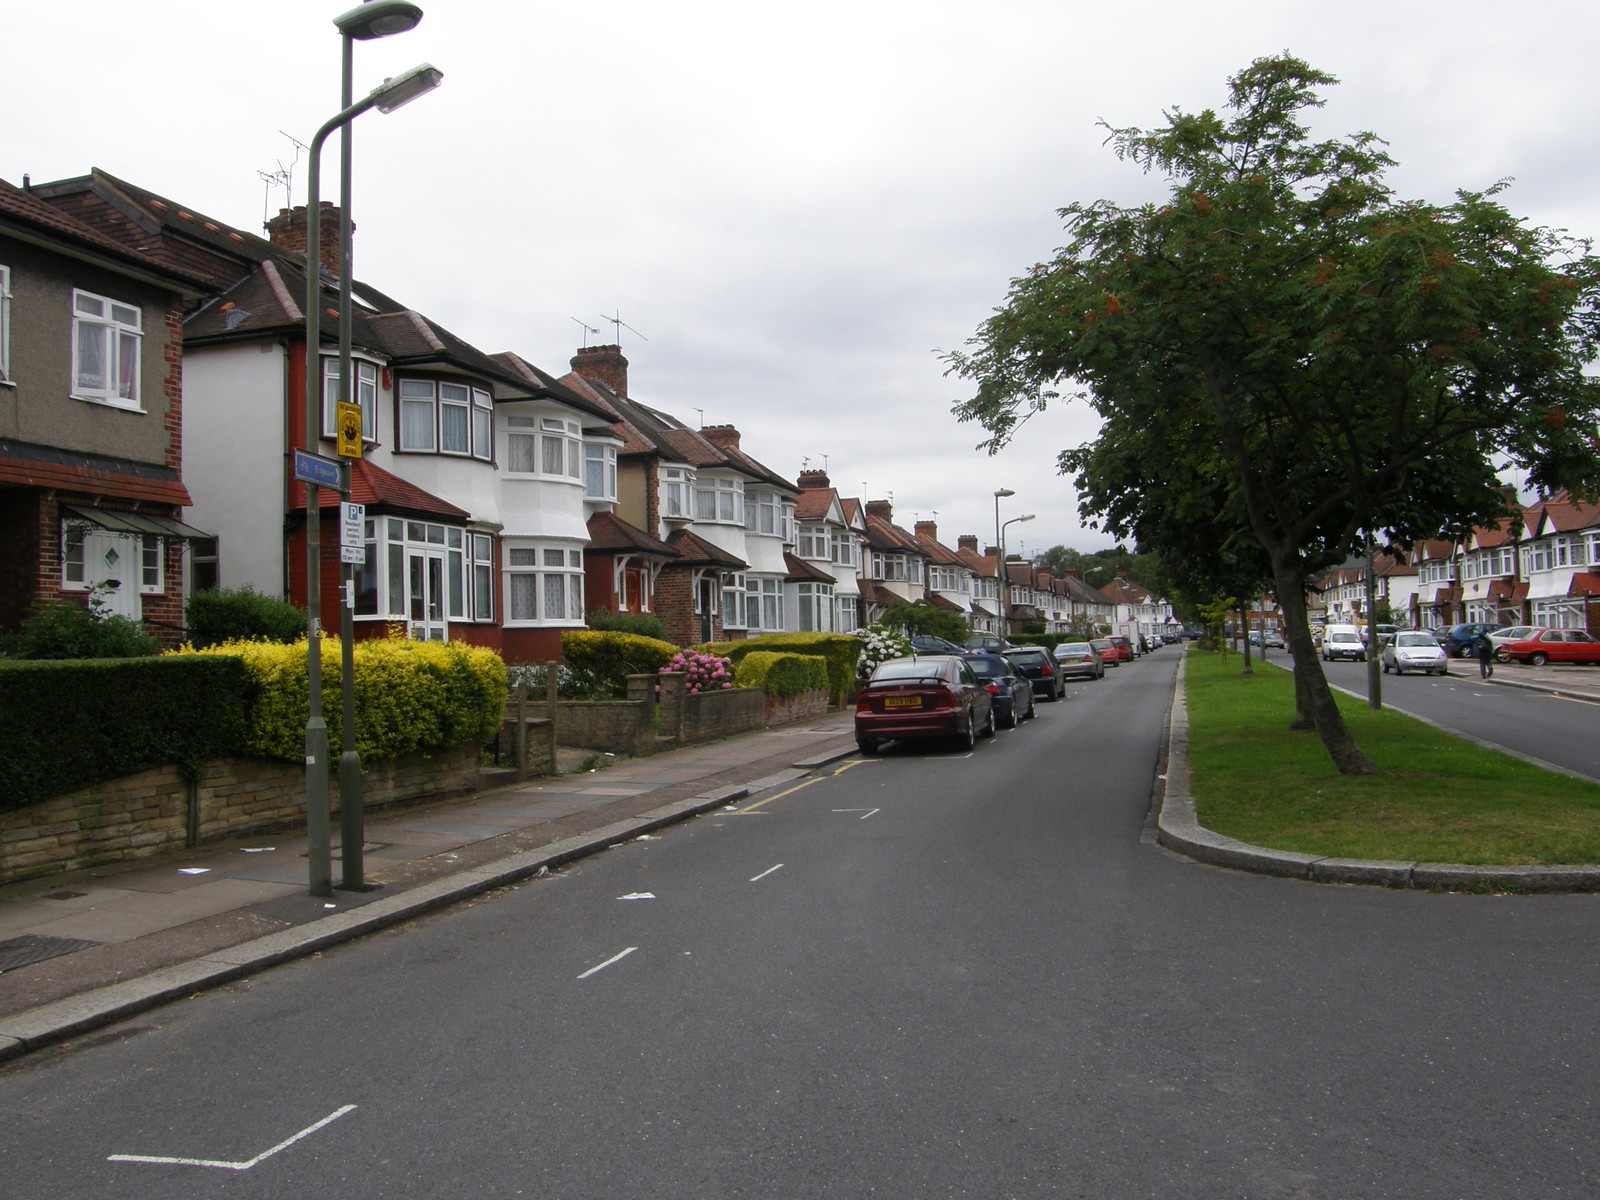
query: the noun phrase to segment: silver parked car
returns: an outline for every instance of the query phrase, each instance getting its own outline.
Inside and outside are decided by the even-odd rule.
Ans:
[[[1067,678],[1103,679],[1105,671],[1105,664],[1093,646],[1086,641],[1057,644],[1053,653],[1062,675]]]
[[[1420,671],[1441,675],[1448,674],[1448,657],[1440,644],[1431,634],[1420,631],[1400,631],[1382,649],[1383,672],[1392,670],[1402,675],[1409,671]]]

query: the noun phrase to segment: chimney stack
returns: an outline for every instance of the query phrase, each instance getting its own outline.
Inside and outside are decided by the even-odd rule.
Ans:
[[[278,215],[267,222],[265,228],[272,245],[284,251],[304,255],[309,240],[306,206],[297,206],[292,209],[281,209]],[[323,200],[319,206],[319,259],[323,268],[336,277],[340,274],[340,209],[330,201]]]
[[[917,537],[937,542],[937,527],[935,521],[927,520],[918,520],[914,527],[914,532]]]
[[[570,361],[572,371],[585,380],[602,385],[621,398],[628,399],[628,360],[623,356],[619,345],[604,345],[581,348]]]
[[[960,552],[969,553],[975,556],[978,555],[978,539],[977,535],[960,535],[958,538],[958,549]]]
[[[886,499],[868,500],[866,506],[866,512],[868,516],[877,517],[885,521],[892,522],[892,502]]]
[[[736,451],[740,450],[740,434],[735,426],[724,424],[703,427],[700,431],[701,435],[714,444],[723,449]]]
[[[800,473],[797,480],[800,490],[826,489],[831,487],[831,480],[824,470],[807,470]]]

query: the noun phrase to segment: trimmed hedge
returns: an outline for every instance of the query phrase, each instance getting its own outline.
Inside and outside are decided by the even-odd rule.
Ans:
[[[602,695],[621,696],[626,691],[626,676],[636,674],[656,674],[678,654],[678,647],[669,642],[630,633],[586,630],[571,630],[563,633],[561,638],[564,662],[576,687]]]
[[[212,589],[196,592],[189,599],[186,606],[187,641],[199,649],[231,642],[254,640],[288,643],[304,640],[307,629],[307,616],[303,610],[280,598],[266,596],[249,587],[237,589]]]
[[[769,697],[787,698],[809,691],[827,689],[829,681],[827,663],[820,656],[759,650],[754,650],[743,656],[734,673],[734,687],[762,687]]]
[[[360,641],[353,646],[355,703],[357,711],[356,750],[365,762],[494,738],[503,721],[509,691],[504,663],[492,650],[462,644],[391,639]],[[256,686],[242,748],[245,754],[301,762],[305,752],[305,729],[309,715],[308,650],[304,640],[296,644],[241,642],[199,650],[186,648],[173,655],[179,659],[224,659],[240,663]],[[324,638],[321,645],[324,714],[331,749],[337,750],[343,739],[340,694],[340,647],[337,639]]]
[[[707,652],[732,659],[738,665],[746,655],[755,652],[783,652],[820,657],[827,663],[827,686],[832,704],[842,703],[855,681],[857,659],[863,646],[860,638],[847,634],[819,633],[794,633],[765,635],[743,640],[707,644],[699,648]]]
[[[243,753],[247,718],[256,687],[244,666],[236,660],[188,657],[0,662],[0,778],[0,809],[17,808],[106,780],[175,762],[192,775],[208,758]]]

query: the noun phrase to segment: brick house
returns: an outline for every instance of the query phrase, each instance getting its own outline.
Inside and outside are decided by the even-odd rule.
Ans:
[[[179,640],[183,622],[185,547],[204,533],[189,524],[184,510],[192,501],[184,479],[183,311],[204,289],[194,272],[124,245],[23,189],[0,180],[0,629],[15,629],[40,602],[65,599],[95,604],[101,611],[134,619],[168,645]]]

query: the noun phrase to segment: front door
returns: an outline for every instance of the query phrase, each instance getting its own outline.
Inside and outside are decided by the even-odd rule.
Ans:
[[[699,637],[702,642],[712,642],[713,636],[715,609],[718,596],[718,583],[715,575],[708,573],[702,575],[698,583],[699,595]]]
[[[83,536],[85,583],[92,589],[98,588],[99,609],[102,614],[122,616],[137,621],[142,617],[139,588],[141,568],[141,548],[137,537],[97,530],[86,530]]]
[[[411,638],[418,640],[448,641],[448,628],[445,612],[445,561],[442,553],[407,548],[407,564],[408,616]]]

